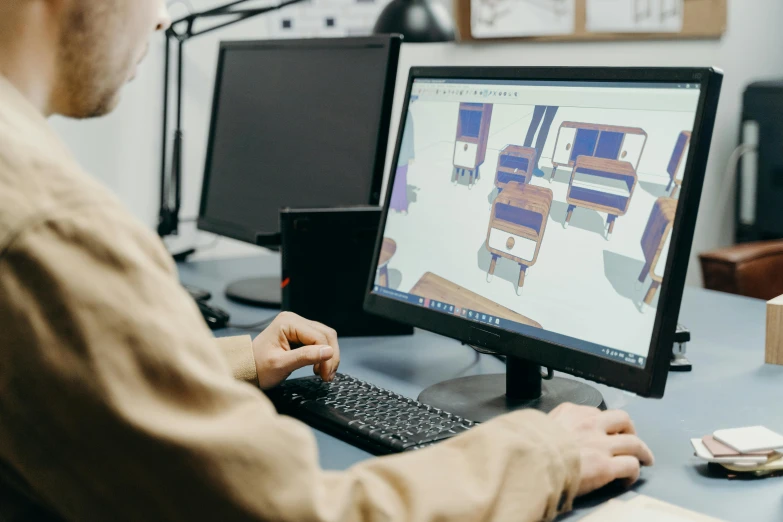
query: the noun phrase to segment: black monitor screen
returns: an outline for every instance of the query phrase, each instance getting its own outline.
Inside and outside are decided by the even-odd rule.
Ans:
[[[394,78],[396,74],[396,56],[388,38],[355,38],[355,39],[223,44],[220,55],[199,222],[199,228],[252,243],[258,233],[271,234],[279,230],[279,209],[285,207],[298,208],[377,204],[381,185]]]

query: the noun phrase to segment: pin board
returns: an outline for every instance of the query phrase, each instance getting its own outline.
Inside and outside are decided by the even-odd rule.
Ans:
[[[727,20],[727,0],[453,0],[455,20],[462,41],[524,40],[533,41],[595,41],[618,40],[674,39],[705,39],[721,37],[725,31]]]

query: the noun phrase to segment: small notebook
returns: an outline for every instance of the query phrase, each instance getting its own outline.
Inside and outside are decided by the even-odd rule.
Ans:
[[[722,522],[717,519],[645,496],[641,495],[627,501],[611,500],[583,519],[582,522],[695,522]]]
[[[733,457],[742,455],[765,456],[769,457],[775,454],[775,452],[771,450],[766,451],[754,452],[743,454],[736,450],[716,440],[711,434],[702,438],[702,441],[707,448],[714,457]]]
[[[751,427],[720,430],[714,432],[714,438],[718,441],[743,454],[754,452],[783,449],[783,435],[762,426]]]

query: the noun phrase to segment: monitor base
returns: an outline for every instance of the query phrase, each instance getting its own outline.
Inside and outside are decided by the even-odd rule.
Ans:
[[[265,308],[281,308],[282,293],[280,277],[259,277],[240,280],[231,283],[226,287],[225,294],[228,299],[246,305]]]
[[[565,402],[594,407],[605,410],[606,405],[600,392],[593,387],[573,379],[556,377],[551,380],[542,380],[539,367],[509,356],[508,374],[500,374],[469,376],[442,382],[425,389],[417,398],[421,402],[474,421],[484,422],[494,417],[519,409],[532,408],[547,413]],[[516,398],[511,398],[506,391],[510,388],[518,393]],[[523,372],[527,372],[528,379],[521,384],[519,378],[526,378]],[[530,394],[524,394],[532,391],[532,399]]]

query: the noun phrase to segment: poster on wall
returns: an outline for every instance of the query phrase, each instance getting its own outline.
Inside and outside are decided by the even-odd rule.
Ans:
[[[586,27],[589,32],[652,33],[656,32],[667,33],[680,33],[683,29],[684,0],[587,0],[587,12]]]
[[[268,21],[269,34],[271,38],[296,38],[362,36],[371,34],[374,25],[383,8],[388,4],[390,0],[309,0],[269,14]]]
[[[575,29],[575,0],[473,0],[471,4],[471,33],[474,38],[527,37],[534,36],[557,35],[572,34]]]

